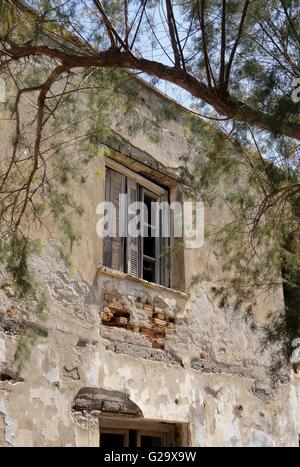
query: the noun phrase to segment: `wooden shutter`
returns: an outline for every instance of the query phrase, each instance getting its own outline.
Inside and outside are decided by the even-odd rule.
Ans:
[[[138,259],[139,271],[138,275],[142,278],[143,278],[143,262],[144,242],[144,232],[145,216],[145,212],[143,208],[142,209],[141,216],[141,220],[142,224],[141,227],[141,231],[142,235],[141,236],[138,240],[139,240],[138,247]],[[140,186],[137,186],[137,187],[139,191],[139,200],[143,203],[142,206],[144,206],[144,188]]]
[[[120,194],[122,190],[122,181],[123,175],[117,172],[113,171],[113,197],[112,201],[115,206],[116,210],[116,237],[112,237],[112,258],[111,267],[116,270],[120,270],[121,244],[120,232],[119,217],[120,212],[119,199]]]
[[[134,180],[127,179],[127,217],[128,223],[127,246],[127,273],[135,276],[139,276],[139,262],[138,245],[139,239],[137,238],[135,229],[132,222],[136,214],[129,206],[138,201],[138,189],[137,184]]]
[[[111,237],[107,236],[103,238],[103,264],[108,267],[111,267]],[[107,168],[105,172],[105,201],[111,201],[112,199],[112,192],[113,188],[112,179],[112,170]]]
[[[116,237],[106,237],[104,241],[104,264],[109,267],[116,270],[121,270],[121,259],[123,254],[122,240],[120,236],[119,213],[120,213],[119,198],[120,193],[122,193],[124,189],[125,177],[119,173],[115,171],[110,169],[106,169],[106,200],[112,202],[116,208],[115,212],[116,216]]]
[[[127,178],[123,174],[121,182],[121,195],[119,205],[120,217],[119,221],[120,223],[119,227],[120,247],[120,266],[119,270],[122,272],[126,272],[127,267],[126,264],[126,254],[127,228],[128,223],[127,220],[127,203],[126,184]]]

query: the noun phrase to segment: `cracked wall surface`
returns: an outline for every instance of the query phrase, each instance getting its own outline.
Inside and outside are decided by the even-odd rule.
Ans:
[[[110,335],[104,331],[99,312],[101,302],[86,303],[90,300],[89,285],[78,275],[72,279],[54,245],[48,245],[45,256],[31,258],[30,267],[40,286],[47,289],[49,314],[41,326],[48,332],[40,333],[32,347],[29,359],[23,362],[20,371],[21,380],[0,381],[0,438],[2,446],[65,446],[97,444],[97,429],[78,422],[71,409],[76,394],[84,387],[113,389],[127,394],[141,410],[146,419],[190,423],[190,444],[194,446],[297,446],[298,439],[297,412],[299,408],[299,375],[292,375],[291,381],[287,370],[286,379],[274,386],[268,375],[268,358],[271,348],[261,354],[257,348],[257,336],[251,334],[246,322],[241,327],[242,317],[233,318],[229,310],[219,310],[219,324],[215,323],[215,310],[205,293],[200,310],[198,300],[191,299],[191,309],[176,319],[175,333],[167,336],[165,350],[154,349],[131,339],[132,332],[124,329],[112,330]],[[22,327],[35,326],[35,316],[26,315],[25,303],[12,296],[8,297],[1,285],[9,279],[2,270],[0,290],[1,303],[0,330],[3,368],[9,369],[12,375],[17,370],[12,356],[17,346]],[[14,324],[7,325],[6,309],[16,305],[22,313],[22,326],[19,317],[10,318]],[[109,276],[104,279],[113,286],[120,279]],[[243,337],[243,345],[239,345],[241,333]],[[210,320],[214,323],[211,327],[206,323]],[[220,352],[220,344],[225,350]]]
[[[95,233],[97,203],[103,200],[104,182],[96,173],[104,164],[103,160],[89,165],[88,183],[76,190],[76,196],[81,202],[85,211],[78,226],[82,240],[72,249],[71,258],[77,272],[71,274],[61,255],[55,234],[50,242],[42,232],[43,252],[29,258],[29,268],[37,287],[45,293],[47,299],[45,315],[36,314],[34,304],[18,297],[13,280],[0,264],[0,446],[97,446],[99,442],[97,414],[78,411],[78,396],[85,387],[88,401],[104,390],[117,391],[125,395],[140,411],[145,419],[188,424],[189,435],[185,443],[194,446],[298,446],[300,427],[300,375],[296,375],[290,367],[283,365],[274,378],[270,370],[274,358],[278,357],[281,348],[275,344],[263,345],[269,312],[276,313],[282,306],[282,288],[259,299],[251,316],[241,307],[237,308],[234,303],[222,304],[216,295],[214,282],[203,281],[186,293],[155,286],[97,266],[102,257],[102,243]],[[175,116],[157,127],[160,137],[155,143],[140,132],[130,136],[123,115],[114,116],[115,126],[129,146],[119,143],[119,150],[126,148],[135,159],[146,158],[143,163],[159,163],[174,169],[180,165],[180,157],[191,151],[184,134],[190,114],[178,110]],[[212,251],[207,242],[198,250],[186,250],[173,269],[174,283],[183,276],[186,286],[194,275],[204,270],[209,254],[217,267],[220,261],[220,252]],[[154,118],[166,101],[157,94],[142,88],[135,104],[143,115]],[[205,210],[206,222],[227,218],[219,204]],[[202,148],[192,148],[196,156]],[[113,310],[112,321],[108,310]]]

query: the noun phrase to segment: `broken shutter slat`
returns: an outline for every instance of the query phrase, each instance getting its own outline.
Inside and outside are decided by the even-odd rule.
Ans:
[[[136,212],[132,205],[138,201],[138,190],[136,182],[127,178],[127,212],[128,224],[127,247],[127,272],[132,275],[137,276],[139,275],[139,265],[138,244],[138,240],[135,220]]]

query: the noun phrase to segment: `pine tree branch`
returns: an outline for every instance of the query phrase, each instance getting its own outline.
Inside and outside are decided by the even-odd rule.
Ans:
[[[221,94],[224,92],[225,82],[225,64],[226,42],[226,16],[227,4],[226,0],[222,0],[222,8],[221,29],[221,41],[220,62],[219,83],[219,91]]]
[[[237,35],[236,39],[232,48],[230,56],[228,62],[226,66],[225,79],[225,89],[227,90],[228,88],[230,76],[231,69],[237,49],[241,39],[243,31],[244,23],[246,18],[247,12],[250,2],[250,0],[246,0],[244,6],[241,18]]]
[[[235,120],[255,126],[260,129],[270,132],[287,136],[300,140],[300,124],[280,119],[275,119],[271,116],[261,111],[252,108],[248,105],[234,98],[228,94],[219,96],[215,89],[211,89],[204,83],[200,81],[192,75],[181,69],[169,66],[159,62],[137,57],[128,51],[123,52],[117,49],[110,49],[106,51],[99,52],[97,56],[80,56],[60,50],[41,45],[22,45],[16,44],[10,41],[9,53],[15,60],[32,57],[48,57],[57,60],[63,65],[70,69],[75,68],[106,67],[119,67],[125,69],[137,70],[158,78],[168,81],[181,87],[187,91],[193,96],[202,100],[213,107],[219,114]]]

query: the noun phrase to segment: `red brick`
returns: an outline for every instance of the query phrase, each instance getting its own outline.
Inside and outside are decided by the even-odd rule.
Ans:
[[[120,316],[115,318],[115,323],[119,325],[126,325],[128,323],[128,319],[126,317]]]
[[[153,321],[154,324],[160,327],[161,325],[161,327],[165,327],[167,324],[168,323],[164,320],[158,319],[159,318],[154,318]]]

